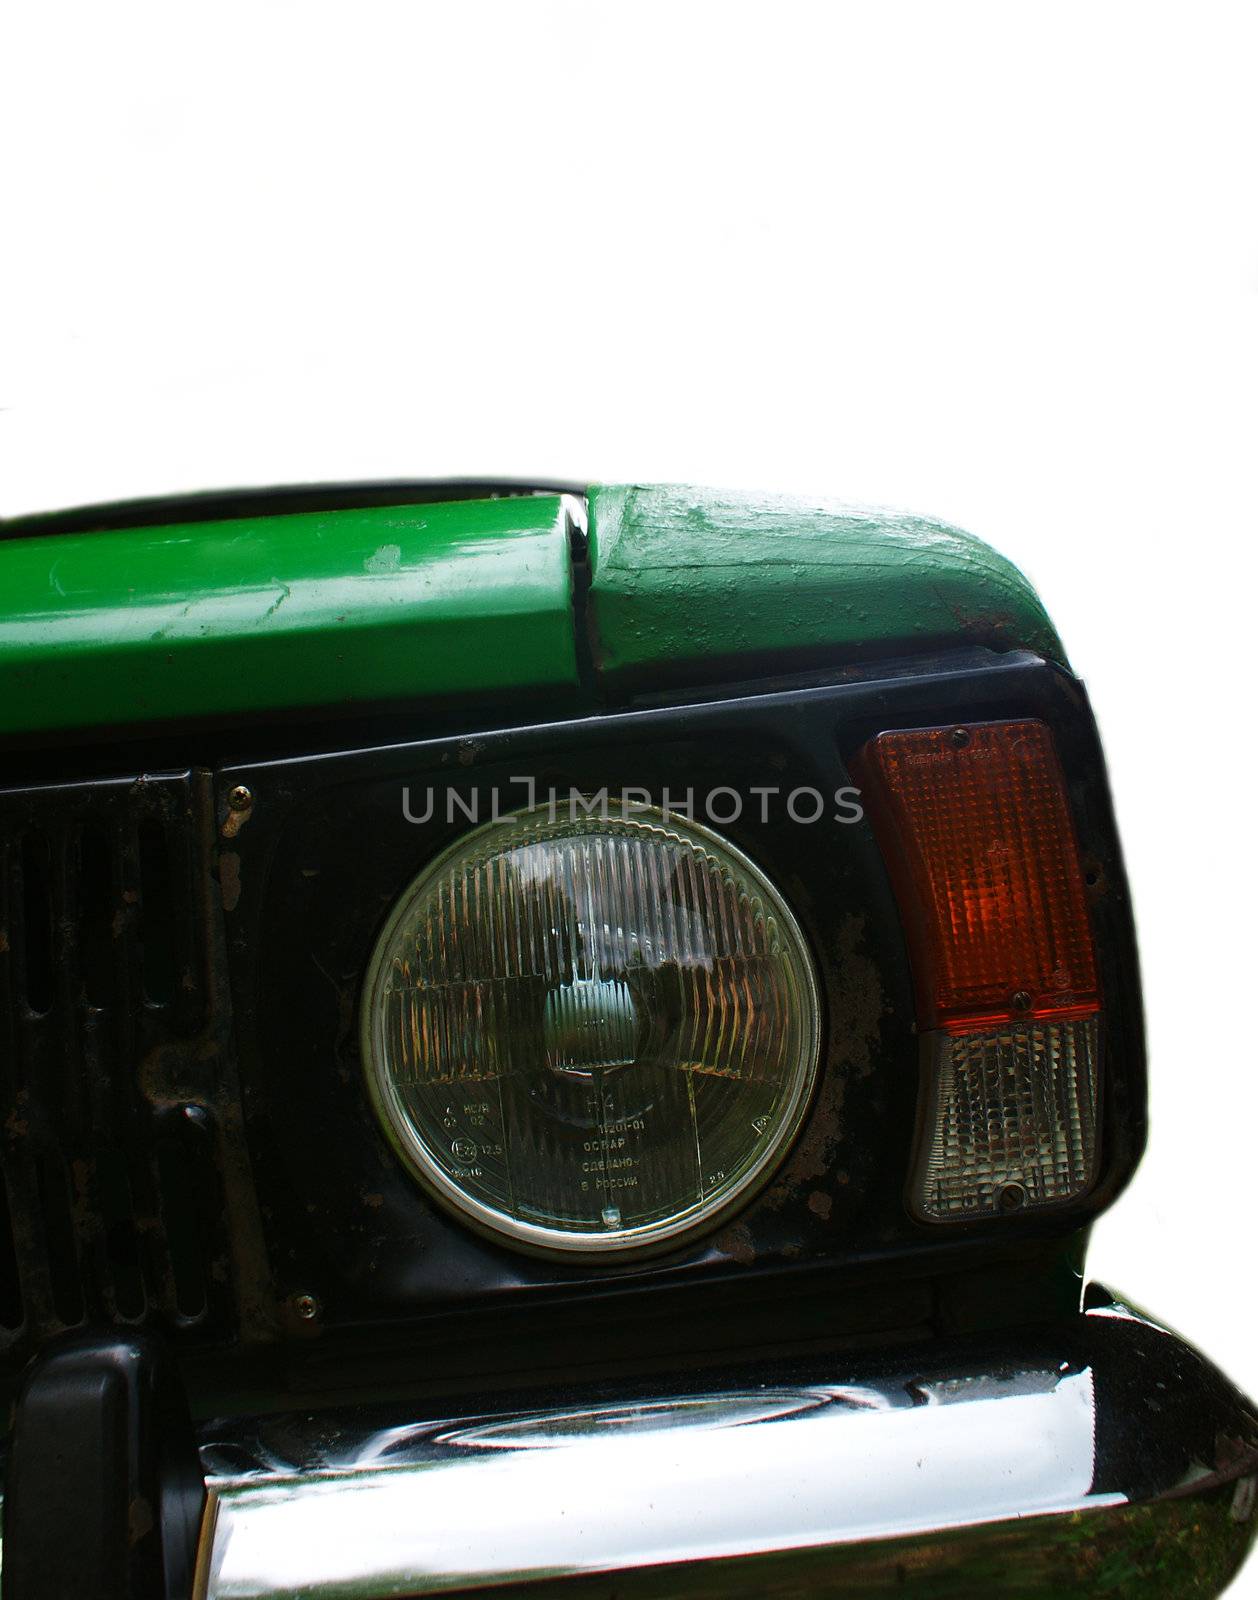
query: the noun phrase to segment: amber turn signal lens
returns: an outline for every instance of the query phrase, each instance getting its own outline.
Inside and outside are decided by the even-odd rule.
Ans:
[[[1095,1184],[1099,1157],[1100,1053],[1099,985],[1079,855],[1062,772],[1048,727],[1036,720],[885,732],[866,745],[854,766],[894,884],[909,938],[923,1039],[922,1133],[909,1186],[910,1208],[925,1221],[940,1222],[1009,1215],[1079,1199]]]
[[[863,779],[913,945],[922,1025],[958,1032],[1013,1018],[1059,1018],[1085,1015],[1097,1008],[1098,992],[1093,946],[1077,846],[1060,767],[1049,730],[1042,722],[1028,720],[882,733],[862,752]]]

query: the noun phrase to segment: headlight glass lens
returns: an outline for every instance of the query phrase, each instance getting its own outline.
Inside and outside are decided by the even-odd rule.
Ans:
[[[594,1254],[657,1246],[716,1220],[773,1171],[802,1120],[818,1070],[819,1024],[816,976],[800,930],[781,896],[758,868],[709,830],[645,808],[622,818],[551,818],[544,812],[519,813],[471,832],[423,871],[403,895],[378,942],[363,996],[363,1050],[371,1093],[386,1130],[409,1168],[439,1199],[494,1235],[535,1249]]]

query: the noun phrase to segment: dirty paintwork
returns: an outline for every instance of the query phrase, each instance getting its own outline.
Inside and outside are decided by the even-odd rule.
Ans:
[[[822,503],[673,487],[611,486],[591,490],[589,561],[574,573],[567,508],[559,492],[418,504],[352,506],[223,516],[160,525],[102,525],[90,530],[49,532],[44,518],[2,525],[0,543],[0,736],[281,712],[437,702],[472,696],[544,695],[553,712],[676,681],[717,682],[969,645],[1029,649],[1063,662],[1061,645],[1032,588],[1015,568],[969,534],[925,519]]]
[[[578,685],[566,512],[557,494],[413,506],[382,506],[171,525],[0,539],[0,734],[276,710],[543,689],[574,694]]]
[[[1063,648],[1035,592],[1017,569],[976,538],[945,524],[901,514],[784,497],[740,495],[680,486],[605,486],[591,491],[589,615],[594,662],[606,684],[639,683],[661,673],[694,681],[852,660],[972,644],[1003,650],[1023,647],[1064,663]]]

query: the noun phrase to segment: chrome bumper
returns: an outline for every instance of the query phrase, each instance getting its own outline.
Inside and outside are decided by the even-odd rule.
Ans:
[[[210,1489],[197,1582],[201,1600],[301,1594],[306,1599],[523,1592],[610,1596],[881,1594],[911,1579],[929,1596],[989,1593],[1217,1594],[1241,1562],[1257,1527],[1258,1416],[1220,1374],[1176,1337],[1120,1305],[1106,1302],[1056,1330],[986,1349],[965,1340],[835,1375],[835,1361],[748,1375],[728,1384],[436,1421],[367,1420],[361,1412],[219,1423],[205,1432],[202,1453]]]

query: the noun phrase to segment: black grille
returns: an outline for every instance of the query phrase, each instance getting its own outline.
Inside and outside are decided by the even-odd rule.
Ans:
[[[232,1129],[239,1123],[239,1097],[227,1049],[228,1017],[210,948],[215,929],[208,864],[209,780],[187,773],[0,792],[0,1135],[4,1181],[0,1201],[0,1351],[30,1344],[58,1331],[88,1324],[139,1326],[155,1320],[173,1328],[223,1333],[233,1326],[239,1240],[231,1223]]]

